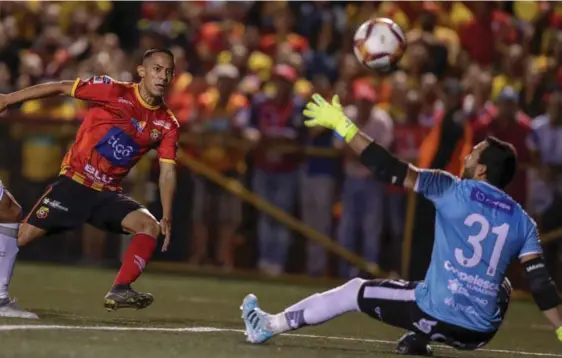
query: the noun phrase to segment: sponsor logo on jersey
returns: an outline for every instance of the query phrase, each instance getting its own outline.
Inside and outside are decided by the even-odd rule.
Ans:
[[[168,122],[164,120],[157,120],[153,121],[153,123],[155,126],[159,126],[165,128],[165,129],[169,129],[171,128],[171,124]]]
[[[152,129],[150,136],[153,141],[156,141],[160,139],[161,137],[161,132],[156,129]]]
[[[49,213],[49,208],[45,206],[41,206],[36,212],[36,216],[40,219],[43,219],[47,217]]]
[[[123,167],[127,167],[133,159],[140,151],[140,146],[121,129],[117,127],[113,127],[108,132],[95,146],[96,151],[103,157],[111,162],[112,164]]]
[[[467,289],[484,294],[490,296],[496,296],[499,289],[499,285],[497,283],[484,279],[477,275],[468,274],[456,268],[451,262],[447,260],[444,264],[444,268],[448,271],[454,273],[458,279],[462,282]]]
[[[472,301],[484,306],[488,304],[489,302],[488,300],[480,298],[470,294],[466,288],[462,286],[460,282],[456,279],[453,279],[448,281],[448,285],[447,287],[451,293],[464,296],[468,298]]]
[[[90,164],[85,164],[84,169],[85,173],[88,178],[93,181],[99,183],[106,185],[110,184],[113,180],[113,178],[103,173]]]
[[[452,308],[453,310],[463,312],[470,315],[476,316],[480,316],[476,311],[474,307],[470,305],[463,305],[457,302],[451,297],[447,297],[444,301],[445,305]]]
[[[127,104],[132,106],[133,104],[132,102],[122,97],[119,97],[118,100],[119,103],[122,103]]]
[[[107,76],[94,76],[92,82],[94,84],[109,84],[111,83],[111,79]]]
[[[138,119],[132,118],[131,119],[131,124],[136,128],[138,132],[142,132],[144,129],[146,125],[146,122],[142,122],[137,120]]]
[[[46,197],[43,201],[44,204],[54,209],[55,209],[63,211],[68,212],[68,208],[63,206],[59,201],[54,200],[47,198]]]
[[[473,188],[470,196],[471,200],[479,202],[485,206],[490,207],[488,208],[499,210],[505,212],[509,214],[513,214],[514,210],[514,203],[506,199],[502,198],[497,198],[493,197],[488,194],[477,188]]]

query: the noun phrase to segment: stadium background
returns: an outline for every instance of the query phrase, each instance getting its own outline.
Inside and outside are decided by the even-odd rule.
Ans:
[[[536,217],[544,232],[554,232],[544,245],[554,278],[561,283],[558,235],[560,206],[557,195],[562,179],[558,174],[562,159],[551,152],[536,156],[533,149],[545,139],[534,132],[536,118],[546,114],[550,102],[552,124],[545,135],[554,149],[562,139],[562,107],[560,98],[552,94],[562,85],[562,5],[545,2],[274,2],[62,2],[28,2],[2,2],[0,6],[0,93],[5,93],[46,81],[105,74],[122,81],[137,80],[135,67],[146,48],[170,47],[176,56],[176,75],[167,101],[183,128],[180,160],[171,249],[166,254],[158,253],[153,268],[182,270],[218,268],[213,273],[243,270],[277,276],[282,272],[320,276],[348,276],[356,273],[331,254],[323,263],[323,249],[307,255],[307,239],[325,237],[307,230],[290,233],[290,249],[283,269],[266,264],[258,251],[259,241],[284,240],[285,225],[269,225],[260,239],[260,209],[226,194],[225,185],[239,194],[240,190],[225,178],[238,179],[249,189],[267,198],[267,189],[256,188],[257,177],[268,178],[267,156],[282,157],[288,180],[281,180],[286,200],[275,203],[336,241],[349,243],[356,237],[349,231],[337,232],[346,223],[345,200],[357,207],[358,198],[373,197],[380,205],[358,207],[359,214],[376,219],[369,225],[359,225],[365,230],[363,260],[351,257],[351,262],[377,263],[386,271],[412,279],[423,277],[431,246],[431,207],[414,197],[378,185],[376,192],[362,186],[367,180],[344,150],[325,133],[299,132],[297,139],[276,138],[253,143],[246,134],[247,122],[243,118],[256,107],[256,99],[264,95],[276,96],[275,78],[283,78],[299,98],[307,99],[314,90],[324,95],[340,94],[345,105],[378,110],[366,121],[395,154],[428,167],[457,171],[462,166],[457,156],[489,132],[511,141],[517,148],[523,164],[516,184],[509,192]],[[45,186],[57,175],[61,160],[86,109],[85,104],[67,98],[59,97],[25,103],[0,115],[0,177],[28,211]],[[81,230],[45,238],[21,252],[20,259],[62,262],[79,265],[115,265],[128,238],[110,236],[86,226]],[[386,76],[376,76],[361,69],[352,54],[352,33],[361,22],[376,15],[392,18],[406,30],[409,45],[399,70]],[[154,157],[142,161],[129,177],[125,190],[150,208],[158,217],[157,162]],[[217,78],[227,79],[220,92],[235,84],[235,92],[220,111]],[[207,253],[202,248],[201,229],[210,228]],[[243,124],[234,131],[215,124],[224,120]],[[514,119],[499,127],[497,118],[511,111]],[[438,134],[441,127],[454,139],[452,152],[448,141]],[[519,287],[524,287],[516,266],[510,272]],[[261,207],[265,205],[253,196],[241,195]],[[220,243],[220,230],[233,233]],[[310,203],[311,192],[322,204]],[[450,119],[457,127],[444,126]],[[210,212],[202,207],[213,204]]]

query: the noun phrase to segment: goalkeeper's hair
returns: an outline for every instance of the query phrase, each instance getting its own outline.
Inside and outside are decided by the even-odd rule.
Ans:
[[[162,48],[157,48],[153,49],[150,49],[146,51],[143,55],[142,60],[143,63],[149,59],[155,54],[159,53],[163,53],[167,55],[174,61],[174,56],[172,52],[170,50]]]
[[[510,183],[514,176],[517,168],[517,157],[515,148],[511,144],[491,136],[485,139],[488,145],[482,152],[479,159],[479,164],[486,165],[486,178],[489,183],[501,189],[503,189]]]

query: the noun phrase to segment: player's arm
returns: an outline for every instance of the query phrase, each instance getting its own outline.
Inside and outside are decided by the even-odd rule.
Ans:
[[[562,302],[557,292],[556,286],[548,272],[542,255],[537,253],[522,256],[520,260],[524,267],[525,276],[529,282],[529,286],[534,300],[539,308],[552,325],[557,329],[558,338],[562,341]]]
[[[377,180],[413,190],[417,181],[419,169],[414,166],[399,159],[393,155],[367,135],[359,130],[355,124],[346,116],[342,109],[337,96],[334,96],[332,104],[327,103],[319,94],[312,95],[312,101],[308,103],[303,113],[309,119],[305,121],[305,125],[309,127],[319,126],[334,130],[338,135],[342,137],[354,153],[358,155],[361,162],[372,171],[373,175]]]
[[[173,200],[177,185],[176,180],[176,165],[177,145],[179,138],[179,128],[175,120],[176,126],[165,132],[157,150],[159,158],[160,166],[159,185],[162,209],[163,214],[161,224],[162,233],[166,237],[161,251],[166,251],[170,242],[172,217]]]
[[[0,111],[11,105],[30,100],[38,99],[58,95],[65,95],[69,96],[72,94],[75,83],[75,81],[57,81],[55,82],[49,82],[40,84],[7,94],[0,95]]]
[[[371,170],[375,178],[381,181],[412,190],[414,191],[420,170],[416,167],[397,158],[363,132],[362,133],[352,122],[351,124],[354,128],[347,137],[343,136],[349,146],[359,157],[361,163]]]
[[[303,113],[308,119],[304,122],[308,127],[319,126],[331,129],[344,139],[348,145],[358,156],[363,165],[370,169],[376,179],[380,181],[413,190],[425,196],[436,203],[441,198],[451,189],[458,179],[448,173],[438,170],[424,170],[416,167],[399,159],[358,129],[356,125],[346,116],[342,109],[337,96],[333,99],[332,104],[327,103],[319,94],[313,94],[313,101],[308,103]]]
[[[537,226],[531,219],[522,222],[527,237],[519,255],[520,261],[524,267],[525,276],[529,283],[529,287],[534,300],[539,308],[552,325],[556,328],[556,333],[559,339],[562,343],[562,301],[559,296],[555,284],[547,270],[542,253],[542,247],[540,243]]]

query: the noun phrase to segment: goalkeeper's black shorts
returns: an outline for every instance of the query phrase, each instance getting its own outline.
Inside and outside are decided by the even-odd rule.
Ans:
[[[415,300],[414,291],[419,282],[415,282],[388,280],[370,280],[363,283],[358,295],[358,304],[361,311],[376,319],[393,326],[405,329],[427,337],[429,341],[440,342],[460,350],[473,350],[481,347],[490,342],[497,332],[479,332],[441,321],[429,315],[420,309]],[[502,319],[503,319],[508,308],[511,291],[511,286],[507,280],[501,286],[498,301]]]

